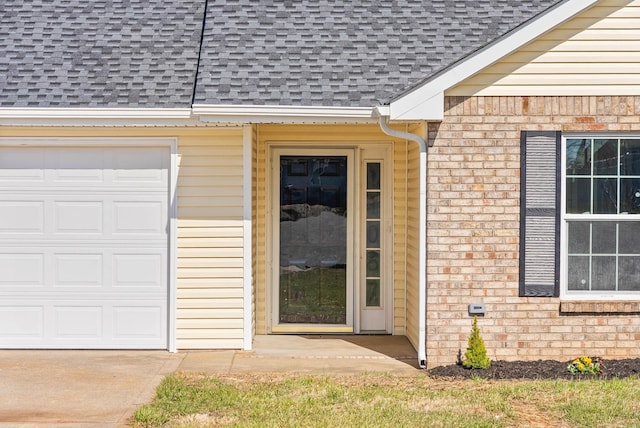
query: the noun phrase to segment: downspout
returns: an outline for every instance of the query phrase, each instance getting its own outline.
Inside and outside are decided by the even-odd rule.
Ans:
[[[419,168],[419,250],[418,258],[419,258],[418,310],[419,314],[418,325],[418,363],[421,368],[426,368],[426,244],[427,238],[426,234],[427,170],[427,144],[425,140],[418,135],[407,132],[390,129],[387,122],[389,116],[383,116],[376,106],[374,109],[374,115],[378,117],[379,126],[384,133],[390,136],[411,141],[418,143],[420,151]]]

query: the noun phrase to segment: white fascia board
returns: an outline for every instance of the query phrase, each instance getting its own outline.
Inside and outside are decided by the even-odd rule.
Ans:
[[[323,106],[319,107],[309,106],[238,105],[201,105],[193,105],[192,113],[204,122],[237,123],[377,123],[373,107],[339,107]]]
[[[107,125],[158,125],[183,124],[191,120],[191,108],[177,109],[147,109],[125,108],[48,108],[6,108],[0,109],[0,125],[67,125],[84,126]]]
[[[595,5],[599,0],[568,0],[554,8],[532,20],[505,37],[491,44],[452,66],[420,86],[400,97],[390,103],[391,111],[390,120],[432,120],[437,121],[442,119],[443,112],[436,112],[431,103],[440,103],[444,106],[443,100],[445,91],[461,82],[494,63],[578,14]]]

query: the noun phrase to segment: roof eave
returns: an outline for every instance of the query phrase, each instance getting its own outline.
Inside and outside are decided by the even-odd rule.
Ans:
[[[483,69],[491,65],[564,22],[598,3],[599,0],[567,0],[541,14],[499,39],[459,61],[433,76],[419,86],[402,94],[390,102],[390,120],[411,121],[415,120],[442,121],[444,114],[444,97],[445,91],[457,85]]]
[[[138,108],[62,108],[40,107],[35,108],[23,107],[0,108],[0,125],[35,126],[88,126],[111,125],[157,125],[184,124],[192,120],[190,108],[174,108],[160,109]]]
[[[204,122],[237,123],[377,123],[374,113],[374,106],[368,107],[305,106],[244,105],[229,105],[193,104],[192,114]]]

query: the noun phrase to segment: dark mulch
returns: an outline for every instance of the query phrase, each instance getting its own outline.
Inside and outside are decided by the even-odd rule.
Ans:
[[[490,366],[487,370],[473,369],[467,369],[457,364],[432,368],[428,372],[431,377],[442,377],[462,379],[478,378],[487,379],[599,379],[622,378],[640,375],[640,358],[637,359],[605,360],[600,360],[602,371],[600,375],[584,374],[571,374],[567,368],[571,361],[562,362],[551,360],[525,361],[492,361]]]

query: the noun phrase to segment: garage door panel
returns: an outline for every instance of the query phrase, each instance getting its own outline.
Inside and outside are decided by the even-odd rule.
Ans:
[[[103,217],[104,205],[102,201],[96,200],[85,201],[79,200],[53,200],[54,223],[53,234],[82,234],[86,233],[95,234],[101,234],[103,231]]]
[[[103,287],[104,283],[103,272],[104,259],[103,254],[89,254],[57,253],[52,256],[54,274],[53,286],[57,288],[64,287],[70,287],[86,289]]]
[[[113,207],[112,230],[114,235],[125,234],[125,235],[136,234],[163,236],[167,234],[167,209],[166,205],[158,201],[139,201],[119,199],[113,202]]]
[[[167,258],[165,253],[150,254],[146,253],[136,254],[131,254],[122,253],[113,255],[113,284],[114,288],[125,287],[129,288],[138,287],[142,287],[146,289],[155,288],[161,294],[166,287],[164,279],[166,274],[166,260]]]
[[[161,339],[163,332],[160,327],[164,318],[164,313],[163,308],[159,307],[139,306],[128,305],[126,306],[117,306],[113,308],[114,324],[114,338],[134,340],[142,338],[153,339]]]
[[[7,302],[0,306],[0,346],[5,342],[9,343],[15,338],[25,338],[31,341],[38,340],[43,338],[44,324],[44,307],[36,305],[14,304]]]
[[[44,255],[39,253],[18,253],[13,252],[9,253],[0,253],[0,289],[4,288],[13,287],[22,290],[26,287],[40,287],[44,285]]]
[[[161,348],[166,346],[166,316],[167,310],[165,301],[160,299],[143,299],[139,297],[125,302],[114,300],[93,300],[85,299],[73,300],[36,298],[28,304],[6,299],[0,307],[0,348],[73,348],[82,347],[90,349],[113,348]]]
[[[52,309],[55,320],[54,322],[55,330],[52,337],[59,338],[87,338],[98,339],[102,338],[104,330],[103,325],[104,313],[102,304],[94,306],[54,306]]]
[[[0,234],[16,235],[29,234],[40,234],[44,233],[45,206],[43,201],[33,200],[22,200],[15,198],[0,200]]]
[[[0,348],[167,348],[168,242],[169,149],[165,147],[0,147],[0,284]]]

